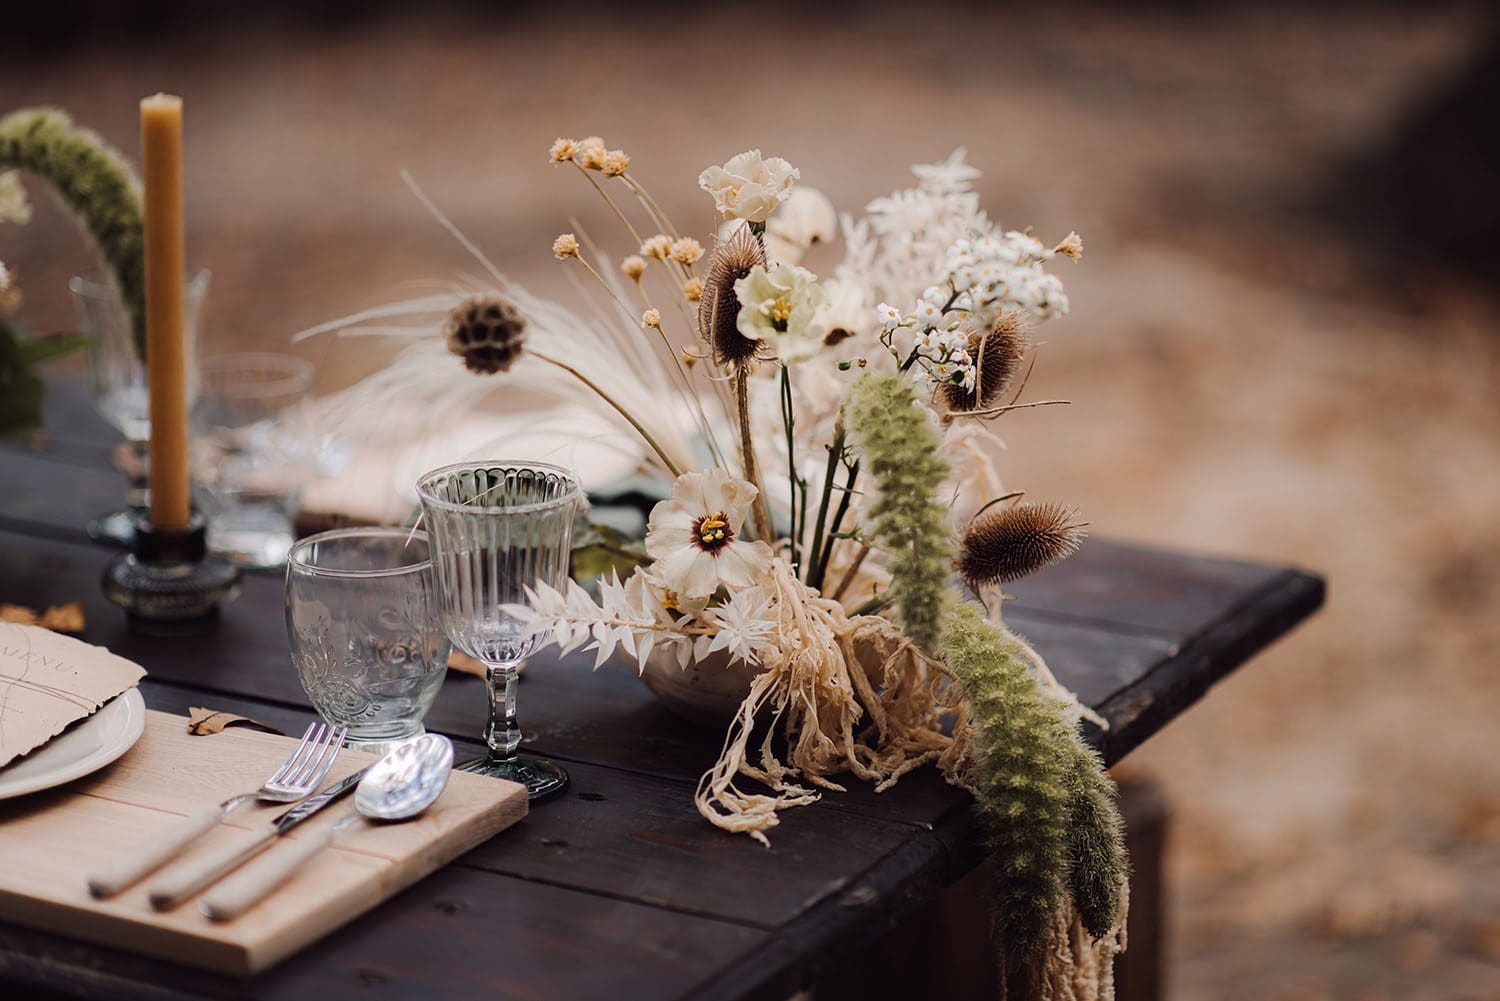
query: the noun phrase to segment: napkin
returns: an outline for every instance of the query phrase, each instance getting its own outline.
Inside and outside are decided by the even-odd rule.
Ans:
[[[141,667],[102,648],[35,626],[0,622],[0,768],[38,748],[78,720],[93,714],[107,701],[136,686],[145,673]]]

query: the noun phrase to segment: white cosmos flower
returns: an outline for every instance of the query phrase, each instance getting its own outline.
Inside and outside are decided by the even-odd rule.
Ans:
[[[781,265],[770,271],[758,264],[746,276],[735,283],[734,290],[741,307],[737,316],[737,328],[745,338],[770,343],[781,362],[790,364],[808,360],[817,354],[823,343],[825,329],[818,323],[818,314],[825,300],[825,292],[811,272],[800,267]]]
[[[763,159],[760,150],[748,150],[732,158],[723,165],[709,167],[700,174],[699,187],[713,196],[718,211],[727,218],[736,218],[763,224],[789,196],[793,185],[801,173],[782,158]]]
[[[656,585],[688,600],[711,595],[721,585],[736,589],[757,583],[769,569],[773,554],[765,541],[745,542],[737,536],[758,490],[752,483],[731,477],[720,468],[702,472],[686,473],[674,480],[672,498],[657,503],[651,512],[645,546],[653,561],[649,572]]]

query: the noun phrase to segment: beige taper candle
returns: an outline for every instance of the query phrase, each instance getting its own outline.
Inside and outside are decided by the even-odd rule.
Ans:
[[[140,101],[144,194],[147,301],[147,362],[150,422],[149,458],[150,514],[155,527],[168,530],[186,528],[190,514],[186,353],[184,316],[185,268],[181,146],[182,100],[177,96],[158,94]]]

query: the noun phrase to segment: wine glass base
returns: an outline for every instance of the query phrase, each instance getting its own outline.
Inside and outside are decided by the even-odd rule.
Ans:
[[[133,509],[124,509],[97,517],[88,523],[86,530],[90,539],[99,544],[128,549],[133,545],[135,533],[135,522],[141,511]]]
[[[477,758],[458,765],[458,770],[475,773],[516,782],[525,786],[530,800],[539,800],[562,792],[569,786],[569,776],[563,768],[552,762],[530,755],[519,755],[515,758],[507,761],[486,757]]]

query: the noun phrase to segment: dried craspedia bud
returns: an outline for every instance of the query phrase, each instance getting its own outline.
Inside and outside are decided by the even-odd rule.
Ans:
[[[1061,505],[1048,503],[1020,503],[1006,509],[982,515],[971,522],[963,534],[955,561],[960,576],[972,587],[1014,581],[1060,561],[1076,552],[1085,533],[1075,510]]]
[[[477,296],[464,301],[450,311],[444,330],[446,344],[450,352],[461,357],[469,370],[481,374],[492,374],[508,370],[522,354],[526,321],[514,304],[500,296]]]
[[[966,389],[956,383],[944,383],[939,388],[938,401],[945,412],[954,413],[982,410],[999,405],[1004,394],[1020,371],[1030,340],[1015,313],[1000,315],[986,334],[971,333],[968,350],[978,366],[974,389]]]
[[[767,264],[764,250],[747,225],[741,225],[730,240],[719,242],[715,248],[700,297],[698,318],[700,336],[709,349],[716,364],[723,366],[742,364],[754,357],[761,346],[761,342],[744,337],[738,330],[737,321],[740,305],[734,290],[735,283],[749,274],[754,267]]]

